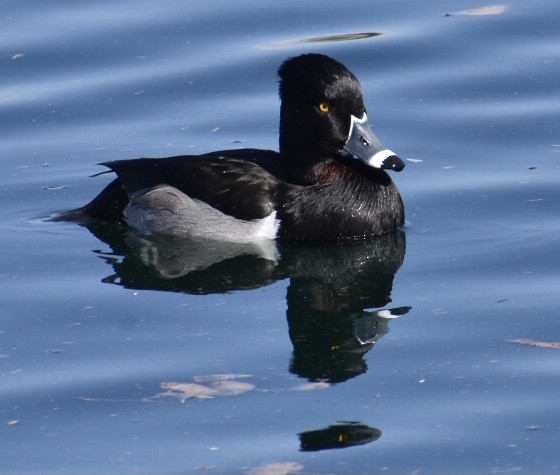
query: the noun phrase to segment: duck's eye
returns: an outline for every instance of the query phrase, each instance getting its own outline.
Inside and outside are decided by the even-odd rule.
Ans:
[[[330,110],[330,105],[326,102],[321,102],[319,105],[319,110],[324,113],[328,113]]]

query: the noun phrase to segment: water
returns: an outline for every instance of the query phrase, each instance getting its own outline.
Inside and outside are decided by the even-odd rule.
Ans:
[[[3,35],[0,58],[2,249],[0,331],[1,469],[2,473],[333,473],[484,472],[557,473],[560,415],[558,399],[560,364],[559,280],[560,78],[559,6],[556,1],[513,2],[492,9],[468,2],[342,2],[325,6],[325,2],[149,2],[137,1],[69,4],[65,2],[4,2],[1,17]],[[132,233],[44,221],[50,214],[84,204],[108,182],[110,176],[88,177],[102,169],[95,164],[111,159],[196,153],[243,146],[276,149],[278,136],[277,66],[287,57],[311,51],[329,54],[346,64],[361,79],[375,133],[408,162],[406,170],[393,176],[405,201],[408,222],[402,233],[365,244],[344,247],[282,248],[276,265],[253,250],[186,242],[147,242]]]

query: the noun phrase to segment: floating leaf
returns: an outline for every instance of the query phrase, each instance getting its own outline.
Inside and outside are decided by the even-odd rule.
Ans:
[[[502,14],[508,11],[509,7],[505,5],[491,5],[487,6],[460,11],[453,14],[453,15],[470,16],[485,16]]]
[[[548,342],[526,339],[517,339],[510,342],[514,343],[524,345],[534,346],[544,348],[560,349],[560,342]]]

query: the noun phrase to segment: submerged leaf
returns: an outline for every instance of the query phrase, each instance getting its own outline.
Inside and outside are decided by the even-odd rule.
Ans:
[[[215,397],[218,393],[216,390],[199,384],[191,383],[184,383],[171,382],[167,383],[161,383],[160,388],[167,390],[157,395],[164,398],[166,396],[179,398],[183,401],[186,399],[192,398],[203,399]]]
[[[354,33],[340,34],[313,37],[279,41],[259,46],[257,47],[264,49],[281,49],[300,46],[308,44],[315,44],[339,42],[344,42],[368,39],[383,35],[379,32],[358,32]]]
[[[212,389],[216,391],[217,395],[236,395],[245,393],[254,389],[255,385],[253,384],[230,380],[223,381],[216,381],[211,384]]]
[[[272,463],[266,464],[253,468],[246,472],[246,475],[287,475],[290,473],[303,470],[304,466],[296,462],[279,462],[277,463]]]
[[[227,379],[223,380],[211,381],[210,386],[194,383],[163,382],[159,386],[166,391],[157,394],[157,397],[174,397],[183,401],[190,398],[201,399],[206,399],[213,398],[217,396],[226,396],[243,394],[254,389],[256,385]],[[215,375],[219,377],[224,375]]]
[[[293,387],[292,389],[294,390],[301,391],[308,391],[327,388],[331,386],[331,384],[325,381],[316,381],[318,382],[313,382],[307,383]]]
[[[252,377],[252,375],[244,374],[215,374],[213,375],[204,375],[194,376],[194,381],[198,383],[204,382],[221,381],[235,379]]]

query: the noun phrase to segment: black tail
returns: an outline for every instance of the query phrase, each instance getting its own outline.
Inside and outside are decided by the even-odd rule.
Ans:
[[[87,221],[92,218],[87,212],[86,207],[82,207],[57,214],[53,216],[48,219],[50,221]]]
[[[124,223],[123,212],[129,201],[128,197],[120,180],[117,178],[110,183],[89,203],[83,207],[61,213],[54,216],[49,220],[54,221],[86,221],[94,219],[118,223]]]

